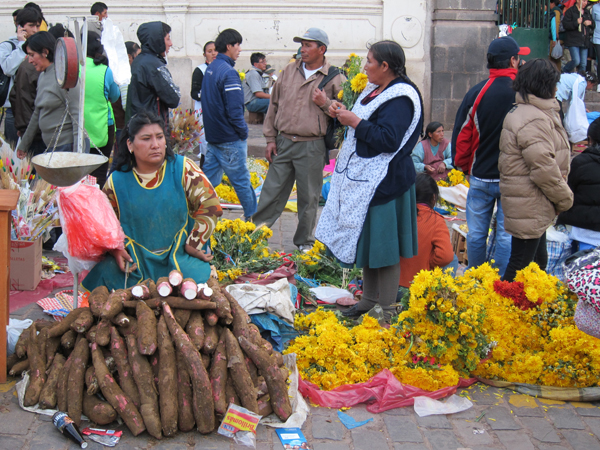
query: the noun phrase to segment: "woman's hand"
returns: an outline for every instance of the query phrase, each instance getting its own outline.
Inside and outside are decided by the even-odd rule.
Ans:
[[[444,173],[446,169],[446,167],[445,163],[442,162],[439,166],[437,170],[438,173]]]
[[[590,26],[592,25],[592,21],[588,20],[587,20],[582,23],[586,26]]]
[[[25,159],[26,155],[26,152],[22,150],[18,149],[17,152],[17,157],[20,159]]]
[[[184,248],[186,252],[187,253],[191,256],[195,257],[205,262],[210,262],[214,257],[214,255],[210,254],[208,254],[203,250],[192,247],[190,244],[186,244]]]
[[[580,24],[581,24],[583,20],[581,17],[577,19],[577,23]]]
[[[329,108],[329,115],[332,117],[336,117],[339,110],[346,110],[346,107],[341,103],[337,101],[333,101]]]
[[[426,171],[426,172],[430,174],[435,172],[435,169],[430,165],[425,165],[424,168]]]
[[[126,262],[133,263],[133,259],[131,257],[125,249],[116,249],[109,252],[115,259],[121,271],[126,272]],[[130,266],[129,272],[131,272],[137,268],[136,266]]]
[[[340,109],[341,110],[337,110],[336,116],[339,121],[342,125],[349,126],[355,129],[362,120],[352,112],[345,109],[344,110]]]

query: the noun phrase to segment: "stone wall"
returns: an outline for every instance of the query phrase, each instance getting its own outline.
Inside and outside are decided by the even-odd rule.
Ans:
[[[488,76],[486,56],[488,45],[498,34],[495,22],[497,16],[495,12],[496,0],[436,0],[432,16],[431,71],[431,120],[439,121],[444,124],[446,130],[451,130],[455,120],[456,112],[468,90]]]

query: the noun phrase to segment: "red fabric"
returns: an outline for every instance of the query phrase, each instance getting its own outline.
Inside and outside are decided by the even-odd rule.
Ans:
[[[235,281],[236,284],[241,284],[248,283],[262,285],[268,285],[282,278],[287,278],[289,283],[295,285],[296,283],[294,276],[296,274],[297,270],[293,261],[289,261],[281,266],[268,275],[256,273],[249,273],[239,277]]]
[[[320,390],[316,385],[299,377],[299,392],[313,403],[323,407],[337,408],[351,407],[361,403],[367,403],[367,410],[372,413],[380,413],[391,409],[413,405],[415,396],[425,396],[435,399],[445,398],[455,393],[458,388],[468,387],[476,382],[476,378],[460,379],[457,386],[446,387],[433,392],[426,391],[415,387],[403,384],[387,369],[383,369],[380,373],[376,375],[367,382],[353,385],[344,385],[329,391]]]
[[[421,143],[423,147],[424,151],[424,164],[432,166],[436,171],[441,164],[444,164],[444,152],[450,143],[447,139],[443,139],[441,143],[439,143],[439,147],[436,155],[433,155],[431,143],[430,139],[424,139]],[[440,173],[436,172],[432,173],[428,173],[434,180],[438,181],[445,178],[450,170],[446,169],[444,172]]]
[[[411,258],[400,258],[400,276],[399,285],[405,287],[409,287],[416,274],[422,270],[431,270],[437,267],[443,267],[450,263],[454,258],[454,254],[450,238],[449,232],[443,217],[426,205],[418,204],[417,207],[418,213],[417,217],[418,239],[418,255]]]
[[[468,114],[468,119],[465,125],[461,129],[456,141],[456,146],[455,165],[459,168],[468,173],[470,172],[476,152],[479,146],[479,130],[476,121],[476,111],[484,95],[495,79],[499,77],[510,77],[513,81],[516,77],[517,69],[510,68],[506,69],[490,69],[490,76],[488,80],[481,90],[476,99]]]

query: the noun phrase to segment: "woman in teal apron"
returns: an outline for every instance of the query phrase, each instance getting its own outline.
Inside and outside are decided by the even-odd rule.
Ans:
[[[154,280],[168,275],[171,270],[180,270],[185,278],[192,278],[199,283],[208,281],[210,273],[209,261],[213,258],[203,250],[222,212],[219,201],[209,181],[195,163],[184,157],[177,155],[167,146],[164,125],[161,119],[151,113],[143,112],[133,116],[121,137],[120,147],[129,151],[119,152],[116,171],[111,174],[103,190],[107,195],[122,225],[125,235],[125,249],[112,251],[90,271],[82,283],[83,288],[90,291],[101,285],[107,286],[108,290],[123,288],[125,284],[125,272],[128,261],[133,269],[127,277],[127,287],[132,286],[142,280],[150,278]]]

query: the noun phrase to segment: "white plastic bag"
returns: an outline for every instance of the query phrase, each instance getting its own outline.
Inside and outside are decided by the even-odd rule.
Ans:
[[[287,278],[281,278],[273,283],[266,285],[260,285],[248,283],[244,284],[233,284],[226,287],[226,289],[238,302],[243,309],[249,314],[258,314],[266,312],[273,313],[293,325],[294,320],[295,308],[291,298],[291,290]]]
[[[346,290],[338,288],[332,287],[316,287],[309,290],[315,295],[317,299],[327,303],[332,304],[336,303],[338,299],[345,298],[354,299],[353,294]]]
[[[9,356],[14,353],[16,344],[19,338],[23,331],[29,327],[33,322],[31,319],[20,320],[9,318],[9,325],[6,326],[7,338],[7,355]]]
[[[113,73],[114,80],[118,85],[129,84],[131,80],[131,70],[126,48],[122,34],[118,27],[114,25],[110,18],[106,18],[102,22],[103,29],[101,38],[101,42],[106,52],[109,62],[109,66]]]
[[[564,243],[570,242],[571,240],[568,233],[563,232],[559,231],[552,225],[547,229],[546,234],[546,240],[549,241]]]
[[[96,262],[83,260],[76,258],[70,255],[68,251],[68,243],[66,235],[63,233],[58,239],[54,246],[52,250],[60,252],[67,258],[68,262],[68,266],[71,272],[79,274],[85,270],[91,270],[95,266]]]
[[[585,81],[582,76],[577,78],[573,85],[573,89],[571,95],[571,99],[564,120],[564,127],[568,134],[570,142],[574,143],[586,140],[587,138],[587,132],[589,125],[587,118],[585,106],[578,94],[579,90],[578,87],[579,83]]]
[[[419,396],[414,398],[414,411],[421,417],[432,415],[451,414],[467,410],[473,406],[472,402],[465,398],[453,394],[444,401],[437,400],[424,396]]]
[[[466,205],[468,192],[469,188],[462,184],[458,184],[460,185],[449,187],[439,187],[440,197],[445,200],[453,204],[462,209],[466,209]]]

